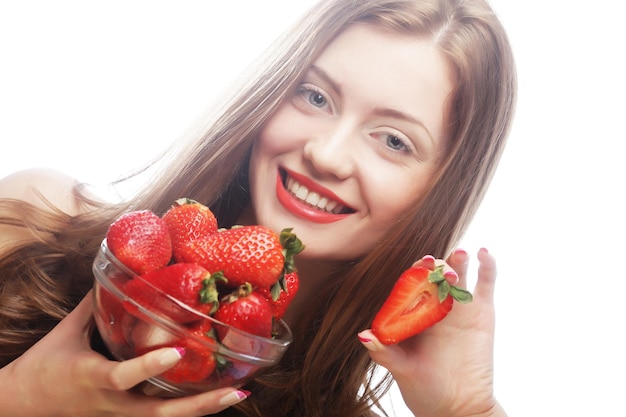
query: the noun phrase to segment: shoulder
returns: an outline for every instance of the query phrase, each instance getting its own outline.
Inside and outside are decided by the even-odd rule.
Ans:
[[[74,178],[59,171],[48,169],[29,169],[18,171],[0,179],[0,198],[21,200],[43,209],[49,209],[51,205],[70,215],[78,214],[81,211],[79,202],[75,199],[74,188],[79,184]]]
[[[37,208],[48,211],[59,210],[71,216],[79,214],[85,210],[76,197],[74,190],[79,183],[72,177],[55,170],[47,169],[29,169],[16,172],[0,179],[0,202],[6,202],[0,205],[0,254],[7,249],[32,240],[33,235],[28,228],[20,227],[10,224],[12,220],[5,220],[15,218],[20,206],[8,203],[10,201],[18,201],[28,203]]]

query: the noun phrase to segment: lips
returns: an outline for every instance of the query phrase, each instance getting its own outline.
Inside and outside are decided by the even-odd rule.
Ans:
[[[298,216],[317,223],[330,223],[344,219],[349,214],[354,213],[354,210],[350,208],[329,190],[297,174],[284,171],[281,170],[277,176],[276,191],[279,202],[289,211]]]

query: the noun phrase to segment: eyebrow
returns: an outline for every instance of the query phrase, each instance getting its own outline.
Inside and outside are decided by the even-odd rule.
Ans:
[[[312,65],[309,71],[314,73],[324,81],[330,85],[332,89],[339,93],[341,93],[341,86],[337,83],[322,69],[314,65]]]
[[[434,144],[435,140],[427,126],[420,120],[404,112],[389,108],[374,108],[374,114],[384,117],[388,117],[402,120],[420,126],[426,133],[432,144]],[[330,85],[330,87],[338,93],[341,94],[341,86],[330,77],[324,70],[317,66],[313,65],[310,68],[310,72],[312,72],[326,83]]]

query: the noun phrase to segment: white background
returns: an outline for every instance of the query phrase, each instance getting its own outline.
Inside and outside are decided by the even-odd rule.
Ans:
[[[624,201],[626,88],[623,40],[626,34],[616,1],[600,0],[592,4],[579,0],[495,0],[491,2],[508,29],[518,62],[520,95],[514,129],[500,169],[485,202],[462,246],[473,252],[484,245],[498,257],[500,270],[497,295],[496,394],[511,416],[623,416],[623,375],[626,370],[623,311],[625,209]],[[147,162],[184,131],[247,64],[313,0],[282,0],[217,2],[201,1],[123,1],[93,2],[58,0],[54,2],[26,0],[0,3],[0,177],[22,168],[41,165],[57,168],[99,186]],[[409,415],[395,399],[396,415]]]

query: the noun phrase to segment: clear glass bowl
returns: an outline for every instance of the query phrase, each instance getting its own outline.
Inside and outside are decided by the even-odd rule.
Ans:
[[[193,344],[191,350],[187,349],[183,360],[196,360],[194,368],[202,368],[204,355],[212,355],[217,362],[216,369],[208,375],[200,378],[196,375],[193,381],[169,377],[167,373],[151,378],[137,388],[145,394],[166,397],[175,397],[195,394],[225,386],[240,386],[254,376],[260,369],[276,364],[284,353],[292,339],[291,331],[282,320],[274,323],[273,338],[266,338],[250,334],[222,323],[208,316],[194,310],[146,283],[152,290],[150,305],[143,305],[125,293],[124,286],[129,280],[142,278],[128,270],[109,250],[104,240],[93,264],[94,284],[94,317],[100,336],[114,358],[121,361],[133,358],[145,352],[165,346],[179,346],[183,340]],[[182,309],[198,316],[193,325],[177,323],[170,318],[166,312]],[[221,336],[218,340],[197,336],[190,328],[205,325],[212,327]],[[196,355],[195,359],[187,355]]]

